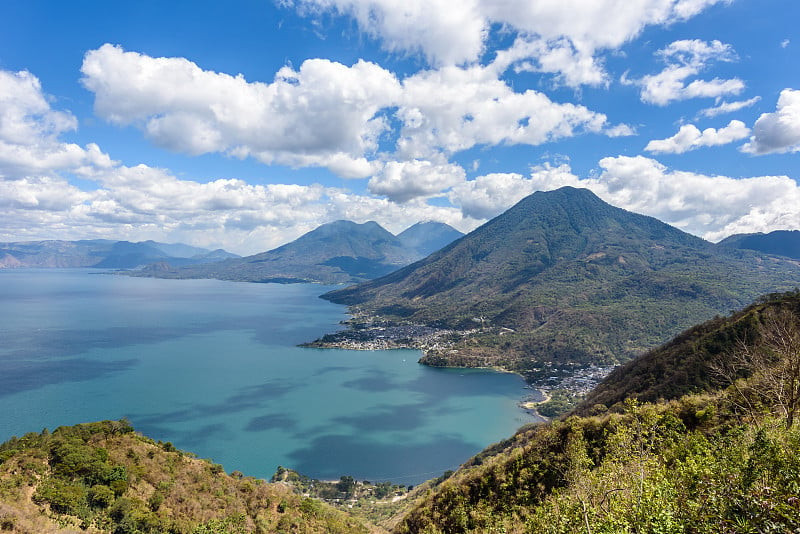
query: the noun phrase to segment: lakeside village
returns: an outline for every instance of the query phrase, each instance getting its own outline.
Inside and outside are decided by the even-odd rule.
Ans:
[[[456,343],[480,331],[480,329],[456,330],[438,328],[414,324],[394,324],[366,316],[358,316],[342,323],[348,325],[347,329],[326,335],[319,339],[301,346],[320,348],[337,348],[353,350],[370,350],[417,349],[424,353],[452,350]],[[554,417],[566,412],[578,402],[613,370],[616,366],[599,366],[590,365],[582,367],[575,366],[567,373],[554,371],[549,375],[530,383],[526,388],[538,391],[542,395],[533,394],[521,400],[520,407],[536,415],[548,418]],[[483,322],[476,317],[476,322]]]

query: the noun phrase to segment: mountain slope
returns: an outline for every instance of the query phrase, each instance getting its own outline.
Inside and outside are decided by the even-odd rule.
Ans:
[[[462,341],[439,351],[430,350],[422,360],[435,365],[504,366],[532,377],[545,376],[560,367],[624,361],[659,344],[686,327],[720,313],[743,306],[762,293],[790,289],[800,282],[799,264],[746,251],[724,249],[651,218],[610,206],[589,191],[566,187],[556,191],[535,193],[473,232],[424,259],[384,277],[323,295],[327,299],[352,306],[355,315],[376,315],[390,321],[419,323],[469,331]]]
[[[418,259],[423,258],[440,249],[463,236],[464,234],[448,225],[443,223],[431,221],[417,223],[397,235],[398,239],[407,250],[414,252]]]
[[[796,259],[800,259],[800,230],[781,230],[768,233],[738,234],[729,237],[721,241],[718,245],[730,248],[755,250],[760,252],[788,257]]]
[[[573,417],[569,420],[523,428],[512,438],[479,454],[429,494],[403,517],[393,532],[400,534],[479,534],[491,532],[564,534],[585,533],[682,533],[797,532],[800,527],[800,494],[800,458],[797,454],[798,431],[784,427],[781,418],[760,414],[746,423],[731,411],[726,391],[714,395],[690,396],[668,404],[629,405],[624,412],[591,417]]]
[[[0,530],[21,533],[60,532],[155,533],[198,534],[217,532],[238,532],[367,533],[367,528],[361,522],[320,502],[301,497],[284,485],[267,483],[236,473],[227,476],[220,466],[177,450],[169,443],[158,443],[136,434],[128,423],[107,421],[57,429],[53,432],[31,433],[0,445]]]
[[[167,278],[213,278],[225,280],[260,282],[317,282],[327,284],[352,283],[375,278],[391,272],[420,258],[424,251],[455,234],[448,231],[449,227],[440,223],[431,223],[423,228],[428,230],[428,236],[419,231],[410,229],[402,240],[372,221],[361,224],[342,220],[325,224],[293,241],[275,249],[251,256],[206,265],[174,269],[160,265],[145,270],[137,275]]]
[[[66,268],[91,267],[102,261],[115,242],[103,240],[86,240],[84,241],[40,241],[0,243],[0,268],[42,267],[47,268]]]
[[[718,317],[686,330],[665,344],[640,356],[616,369],[597,386],[576,409],[576,413],[586,413],[598,403],[611,407],[633,397],[644,402],[654,402],[660,399],[676,399],[686,394],[712,390],[719,385],[720,378],[714,376],[713,367],[725,363],[744,341],[753,345],[759,341],[766,317],[782,310],[792,312],[800,318],[800,292],[766,295],[750,306],[727,317]]]

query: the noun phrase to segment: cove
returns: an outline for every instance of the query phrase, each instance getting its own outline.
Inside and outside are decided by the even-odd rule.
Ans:
[[[255,477],[269,478],[279,464],[315,478],[334,479],[347,474],[363,480],[416,484],[452,469],[488,445],[510,436],[518,427],[535,419],[517,405],[530,391],[519,376],[483,370],[439,369],[418,365],[418,350],[364,351],[301,348],[297,345],[338,329],[347,309],[317,298],[331,287],[308,284],[255,284],[202,280],[165,280],[116,276],[94,270],[0,270],[0,441],[32,431],[90,421],[127,417],[138,431],[222,464],[228,472],[238,470]]]

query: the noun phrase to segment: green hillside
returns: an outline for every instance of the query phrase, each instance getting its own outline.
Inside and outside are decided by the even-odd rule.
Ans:
[[[534,193],[501,215],[425,259],[378,279],[326,294],[323,298],[350,305],[356,322],[374,320],[397,324],[412,323],[458,330],[463,337],[440,350],[428,349],[422,361],[434,365],[479,366],[502,366],[522,373],[531,378],[546,376],[560,369],[569,372],[576,366],[622,362],[660,344],[690,325],[746,305],[760,294],[789,290],[800,284],[800,266],[797,262],[747,251],[724,249],[654,219],[608,205],[589,191],[566,187],[555,191]]]
[[[741,343],[759,343],[764,325],[776,313],[791,312],[800,317],[800,291],[766,295],[750,306],[727,317],[718,317],[686,330],[665,344],[617,368],[589,394],[578,409],[580,413],[586,413],[596,404],[612,406],[633,397],[646,402],[675,399],[687,393],[696,393],[710,390],[730,383],[716,368],[726,363]]]
[[[156,443],[135,433],[127,423],[106,421],[28,434],[0,445],[0,531],[33,534],[48,532],[83,532],[133,534],[290,533],[365,533],[369,530],[358,520],[319,502],[297,495],[284,485],[271,484],[235,473],[227,476],[220,466],[177,450],[168,443]]]
[[[731,248],[755,250],[761,252],[769,254],[784,256],[795,259],[800,259],[800,230],[778,230],[766,234],[762,233],[740,234],[733,235],[721,241],[719,245]]]

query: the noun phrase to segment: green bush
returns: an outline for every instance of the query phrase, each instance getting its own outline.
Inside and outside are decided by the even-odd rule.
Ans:
[[[58,513],[74,515],[78,515],[82,509],[86,507],[87,503],[87,497],[85,489],[79,485],[66,482],[56,478],[52,478],[47,480],[38,487],[33,497],[34,502],[41,504],[49,504],[52,510]]]
[[[88,493],[89,501],[91,505],[101,508],[107,508],[113,503],[116,497],[112,489],[105,485],[98,484],[91,487]]]

